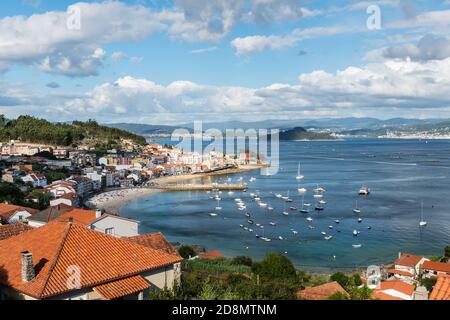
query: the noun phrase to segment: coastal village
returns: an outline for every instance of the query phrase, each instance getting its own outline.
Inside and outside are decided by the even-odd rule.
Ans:
[[[136,299],[140,300],[149,299],[153,291],[174,290],[182,281],[182,261],[204,260],[209,261],[227,259],[219,252],[195,252],[183,258],[179,252],[161,233],[141,234],[138,221],[120,217],[117,213],[86,207],[90,199],[107,191],[114,192],[116,196],[125,190],[143,190],[159,184],[158,179],[165,177],[189,176],[260,164],[257,158],[245,153],[235,155],[187,153],[175,147],[152,144],[147,145],[138,152],[132,149],[125,151],[109,150],[107,154],[99,157],[90,150],[76,150],[12,143],[0,145],[2,168],[2,186],[15,186],[19,192],[26,194],[23,204],[18,205],[6,200],[0,206],[0,299],[33,300],[38,299],[94,300]],[[448,256],[433,262],[429,258],[402,252],[391,267],[374,273],[361,272],[357,275],[361,280],[356,286],[371,289],[370,299],[391,300],[450,300],[450,261]],[[348,297],[349,293],[344,284],[330,278],[329,282],[297,289],[297,299],[320,300],[336,296]],[[432,280],[433,286],[426,286],[428,279]]]

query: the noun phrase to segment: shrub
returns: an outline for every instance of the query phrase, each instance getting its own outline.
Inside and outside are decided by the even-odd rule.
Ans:
[[[178,252],[182,258],[187,259],[191,258],[196,256],[197,254],[193,248],[189,246],[182,246],[178,251]]]

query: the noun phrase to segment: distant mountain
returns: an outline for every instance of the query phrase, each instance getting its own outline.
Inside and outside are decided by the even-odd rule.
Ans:
[[[150,125],[144,124],[122,123],[117,123],[115,124],[105,124],[106,126],[123,130],[135,133],[135,134],[147,136],[154,135],[161,135],[172,134],[175,130],[181,128],[179,127],[163,125]]]
[[[327,133],[321,133],[317,132],[309,131],[304,128],[300,127],[280,132],[280,140],[288,141],[305,140],[331,140],[335,139],[334,137]]]

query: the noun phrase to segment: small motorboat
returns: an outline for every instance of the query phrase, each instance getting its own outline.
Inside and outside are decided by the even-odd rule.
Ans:
[[[323,193],[327,192],[326,191],[324,188],[317,186],[318,187],[314,189],[314,192],[318,194]]]
[[[281,241],[283,241],[285,239],[281,236],[280,236],[277,238]]]
[[[303,194],[307,192],[307,189],[305,188],[299,188],[298,191],[300,194]]]
[[[321,232],[322,235],[326,236],[328,234],[325,232]]]
[[[310,225],[307,227],[311,230],[314,230],[315,228],[315,227]]]
[[[235,202],[240,203],[242,202],[242,200],[238,198],[237,199],[236,197]]]
[[[233,193],[235,192],[232,191],[228,192],[229,197],[230,196],[233,196],[235,194]]]
[[[372,227],[370,226],[366,229],[371,230],[372,230]]]
[[[248,224],[252,225],[255,223],[253,222],[255,221],[251,220],[246,221],[248,222]]]
[[[214,209],[217,211],[221,211],[223,208],[219,206]]]
[[[353,236],[357,236],[361,233],[359,231],[355,230],[353,230]]]
[[[276,197],[281,199],[283,196],[281,194],[277,194],[275,195]]]
[[[328,204],[327,203],[325,200],[321,200],[320,199],[319,204],[324,205]]]
[[[209,215],[212,217],[216,217],[219,215],[216,213],[210,213]]]
[[[268,204],[264,203],[260,202],[262,203],[259,203],[259,206],[262,208],[267,208],[268,206]]]
[[[362,217],[361,219],[360,217],[358,220],[358,223],[362,223],[363,221]]]
[[[335,222],[336,224],[340,224],[340,220],[335,220]]]
[[[245,213],[245,216],[249,218],[251,217],[250,213]]]
[[[323,206],[319,205],[315,207],[315,210],[318,211],[324,211],[325,209]]]
[[[270,222],[269,224],[274,227],[278,225],[274,222]]]
[[[282,212],[282,215],[287,216],[289,216],[289,213],[285,211],[286,212]]]
[[[292,211],[296,211],[299,210],[295,207],[290,207],[290,210]]]
[[[328,241],[332,239],[334,237],[330,236],[325,236],[324,239]]]
[[[307,209],[301,209],[300,211],[301,213],[305,213],[305,214],[309,213],[309,210]]]
[[[368,196],[370,194],[370,190],[369,187],[365,186],[364,186],[360,189],[359,194],[359,195],[364,196]]]
[[[313,218],[309,217],[305,219],[309,222],[313,222]]]
[[[298,232],[294,230],[291,232],[295,235],[298,235]]]
[[[331,229],[335,228],[331,225],[327,228]]]
[[[358,249],[362,247],[362,245],[360,244],[355,244],[357,245],[353,245],[351,246],[355,249]]]
[[[272,211],[275,209],[273,207],[269,206],[267,208],[268,211]]]
[[[240,228],[244,228],[244,224],[243,226],[241,223]]]
[[[323,195],[321,194],[315,194],[314,197],[316,199],[323,199]]]

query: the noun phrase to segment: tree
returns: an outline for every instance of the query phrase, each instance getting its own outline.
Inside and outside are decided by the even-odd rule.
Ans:
[[[189,246],[182,246],[178,251],[179,255],[185,259],[189,259],[196,256],[197,254],[193,248]]]
[[[371,299],[373,291],[366,286],[365,286],[361,288],[354,287],[350,288],[349,292],[350,298],[350,300],[367,300]]]
[[[251,258],[250,257],[242,256],[237,256],[239,257],[235,257],[232,261],[232,264],[237,265],[243,265],[251,267],[253,264],[253,262]]]
[[[421,285],[425,287],[430,293],[438,280],[435,278],[422,278],[420,282]]]
[[[346,294],[341,292],[337,292],[333,294],[326,299],[329,300],[349,300],[349,298],[348,294]]]
[[[280,279],[293,278],[297,275],[295,267],[292,263],[286,256],[275,253],[268,253],[265,258],[262,262],[253,264],[252,270],[262,278],[265,279]]]
[[[199,300],[207,301],[212,300],[217,300],[219,296],[219,294],[217,288],[211,281],[209,277],[203,284],[202,292],[201,293],[198,298],[199,298]]]
[[[362,281],[361,276],[358,274],[356,273],[352,275],[349,282],[350,282],[351,285],[354,286],[358,287],[362,285],[363,284]]]
[[[330,278],[331,281],[335,281],[339,283],[342,287],[346,289],[349,287],[350,281],[349,277],[345,275],[345,274],[341,272],[336,272],[338,273],[334,273]]]
[[[450,258],[450,246],[446,246],[445,249],[445,250],[444,254],[445,258]]]

